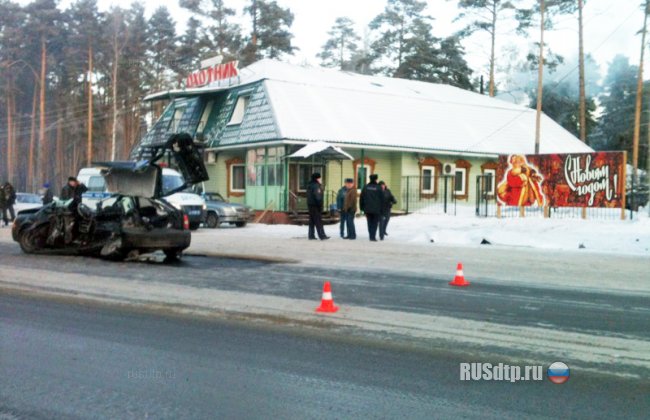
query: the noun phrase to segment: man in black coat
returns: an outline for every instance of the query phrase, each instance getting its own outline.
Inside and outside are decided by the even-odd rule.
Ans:
[[[308,236],[310,240],[316,240],[315,231],[320,239],[323,240],[329,239],[324,230],[322,221],[323,201],[323,188],[321,182],[321,177],[320,173],[313,173],[307,188],[307,202],[309,213],[309,227]]]
[[[2,186],[4,193],[4,208],[2,214],[3,220],[6,227],[9,222],[15,220],[15,214],[14,207],[16,200],[16,193],[13,185],[7,182]]]
[[[397,203],[395,198],[390,190],[387,186],[384,181],[380,181],[379,184],[382,189],[384,196],[384,203],[379,228],[381,241],[386,236],[388,236],[387,229],[391,214],[392,206]]]
[[[360,198],[360,208],[365,214],[367,219],[370,241],[377,241],[376,236],[377,230],[379,226],[381,216],[384,206],[384,194],[377,182],[378,175],[373,173],[370,177],[370,181],[362,190]]]
[[[76,210],[79,205],[82,201],[82,195],[87,191],[87,187],[82,183],[81,183],[74,177],[68,177],[68,183],[61,189],[60,199],[65,201],[72,199],[73,201],[71,207],[72,210]]]

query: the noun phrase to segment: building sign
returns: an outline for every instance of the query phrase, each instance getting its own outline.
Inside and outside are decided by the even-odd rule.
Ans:
[[[499,204],[510,206],[590,207],[620,208],[624,205],[626,156],[624,152],[597,152],[591,153],[532,155],[500,155],[496,177],[497,181],[497,197]]]
[[[238,61],[231,61],[231,62],[220,64],[216,64],[192,73],[187,76],[185,86],[187,88],[193,88],[207,85],[213,82],[239,76],[238,67]]]

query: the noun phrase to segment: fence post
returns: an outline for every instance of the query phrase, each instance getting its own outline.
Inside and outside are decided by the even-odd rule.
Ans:
[[[548,206],[544,206],[543,210],[544,212],[544,218],[550,218],[550,207]]]
[[[524,206],[520,206],[519,209],[519,216],[522,218],[526,217],[525,216],[525,208]]]
[[[409,210],[410,192],[410,176],[407,176],[406,179],[406,214],[409,214]]]
[[[587,217],[587,207],[582,207],[581,213],[581,217],[584,221]]]
[[[443,175],[444,183],[444,212],[446,215],[447,211],[447,176]]]
[[[476,181],[476,199],[475,214],[478,218],[480,215],[480,199],[481,195],[480,186],[480,176],[477,176]]]
[[[501,214],[501,206],[498,202],[497,205],[496,213],[497,219],[500,219],[502,215]]]

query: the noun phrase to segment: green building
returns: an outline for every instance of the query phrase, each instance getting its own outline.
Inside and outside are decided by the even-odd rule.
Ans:
[[[535,111],[529,108],[446,85],[375,76],[368,76],[328,69],[298,66],[271,60],[262,60],[240,70],[237,77],[212,83],[208,86],[155,93],[145,99],[151,101],[163,100],[170,102],[159,119],[141,141],[143,145],[165,138],[171,133],[186,131],[205,144],[205,157],[210,176],[206,190],[220,193],[229,200],[244,203],[259,211],[292,212],[305,208],[304,190],[311,174],[317,171],[322,174],[328,203],[334,202],[334,196],[345,178],[354,178],[359,186],[374,172],[387,183],[399,201],[396,210],[411,211],[448,202],[472,205],[479,189],[490,197],[494,195],[494,178],[485,178],[478,184],[477,176],[494,175],[499,154],[530,154],[534,152]],[[542,115],[540,153],[562,153],[591,152],[590,148],[548,117]],[[316,141],[340,148],[345,153],[317,153],[305,158],[291,158],[293,154]]]

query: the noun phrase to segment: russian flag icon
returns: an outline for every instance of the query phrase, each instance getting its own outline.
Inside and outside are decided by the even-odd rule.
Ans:
[[[556,384],[562,384],[568,381],[570,374],[570,369],[565,363],[561,362],[554,362],[548,367],[547,373],[548,379],[552,382]]]

